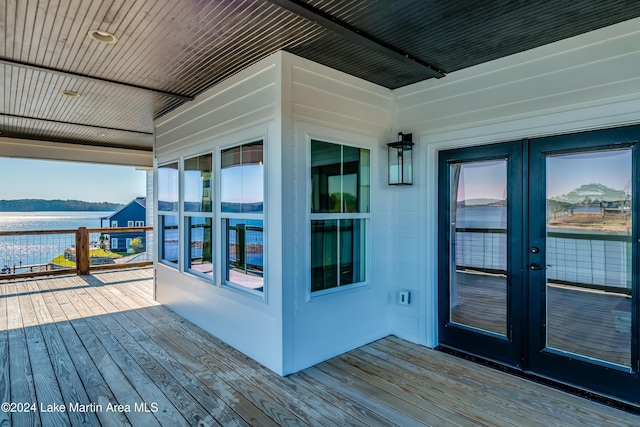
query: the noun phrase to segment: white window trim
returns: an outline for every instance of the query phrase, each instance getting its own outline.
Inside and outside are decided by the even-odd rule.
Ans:
[[[110,243],[110,249],[118,249],[118,238],[111,238]]]
[[[112,220],[111,223],[111,228],[117,228],[118,226],[118,221],[116,220]]]

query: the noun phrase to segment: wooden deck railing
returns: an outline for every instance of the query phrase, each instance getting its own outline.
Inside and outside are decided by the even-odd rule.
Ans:
[[[77,229],[57,230],[26,230],[0,231],[0,265],[2,269],[0,280],[51,275],[55,275],[75,273],[84,276],[94,270],[118,269],[152,265],[152,257],[147,251],[148,233],[153,231],[153,227],[91,228],[81,227]],[[112,237],[122,239],[123,237],[133,239],[141,237],[141,247],[146,250],[125,257],[111,250],[110,246]],[[52,251],[47,261],[33,261],[33,257],[43,257],[45,253],[32,255],[32,251]],[[100,257],[91,251],[100,250]],[[121,247],[127,251],[131,248]],[[129,258],[132,260],[118,262]]]

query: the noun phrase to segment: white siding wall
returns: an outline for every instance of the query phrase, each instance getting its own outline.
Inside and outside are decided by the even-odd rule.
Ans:
[[[277,254],[281,251],[280,154],[280,127],[276,120],[279,116],[277,109],[279,102],[279,54],[270,57],[232,77],[199,96],[196,100],[181,107],[156,122],[156,161],[160,164],[208,152],[214,152],[214,170],[218,161],[216,157],[221,148],[264,138],[265,188],[265,300],[240,291],[221,286],[221,221],[214,208],[214,238],[215,285],[205,280],[176,270],[156,262],[156,299],[177,312],[276,372],[282,373],[282,332],[281,261]],[[219,205],[219,175],[215,175],[213,184],[215,205]]]
[[[391,285],[396,281],[388,260],[394,239],[391,225],[394,220],[395,192],[387,187],[387,171],[386,143],[390,142],[393,123],[391,91],[289,54],[283,53],[282,73],[283,87],[283,164],[287,165],[283,178],[283,207],[284,219],[283,248],[285,339],[286,354],[290,355],[285,362],[285,372],[293,372],[392,333],[391,306],[396,303],[392,297]],[[369,148],[372,156],[371,213],[368,253],[368,286],[343,290],[319,297],[310,297],[310,150],[310,138]]]
[[[443,149],[635,123],[640,122],[640,20],[636,19],[590,33],[450,74],[443,79],[427,81],[396,90],[398,129],[418,137],[417,185],[405,193],[408,199],[417,201],[407,209],[405,203],[398,203],[399,217],[409,216],[397,222],[397,235],[415,236],[416,241],[406,242],[408,248],[412,244],[419,249],[419,257],[397,262],[397,269],[405,274],[407,283],[414,284],[419,302],[414,309],[396,310],[397,335],[429,345],[437,344],[436,330],[437,192],[437,151]]]
[[[266,206],[265,218],[267,303],[173,270],[161,264],[157,265],[157,299],[277,372],[286,375],[391,333],[430,346],[437,344],[436,280],[437,242],[437,152],[442,149],[640,122],[640,20],[635,20],[451,74],[442,78],[391,91],[283,52],[266,59],[222,83],[157,122],[156,161],[161,163],[214,150],[261,135],[265,136]],[[319,297],[310,297],[309,142],[311,138],[369,148],[372,155],[371,217],[369,231],[367,286],[351,288]],[[397,132],[414,133],[414,186],[388,187],[386,143],[396,139]],[[405,307],[396,303],[398,290],[411,291],[411,303]],[[217,242],[220,238],[219,221],[216,217]]]

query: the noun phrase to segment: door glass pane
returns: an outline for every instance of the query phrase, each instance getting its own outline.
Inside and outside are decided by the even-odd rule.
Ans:
[[[631,363],[631,310],[632,272],[631,254],[632,204],[632,154],[630,149],[615,150],[552,156],[546,157],[546,198],[547,202],[546,239],[546,343],[547,347],[629,367]]]
[[[450,247],[450,321],[456,323],[502,335],[507,335],[507,159],[451,164],[450,201],[451,236]]]

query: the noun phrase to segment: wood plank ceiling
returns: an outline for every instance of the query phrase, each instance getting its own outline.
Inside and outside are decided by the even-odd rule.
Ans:
[[[371,0],[365,1],[331,0],[4,0],[0,5],[0,128],[1,136],[149,150],[153,144],[153,120],[183,104],[210,87],[278,50],[284,50],[392,89],[454,71],[640,16],[640,1],[607,0],[505,0],[486,2],[471,0]],[[93,28],[109,32],[119,38],[116,44],[102,44],[86,36]],[[60,96],[61,89],[79,92],[79,98]]]

